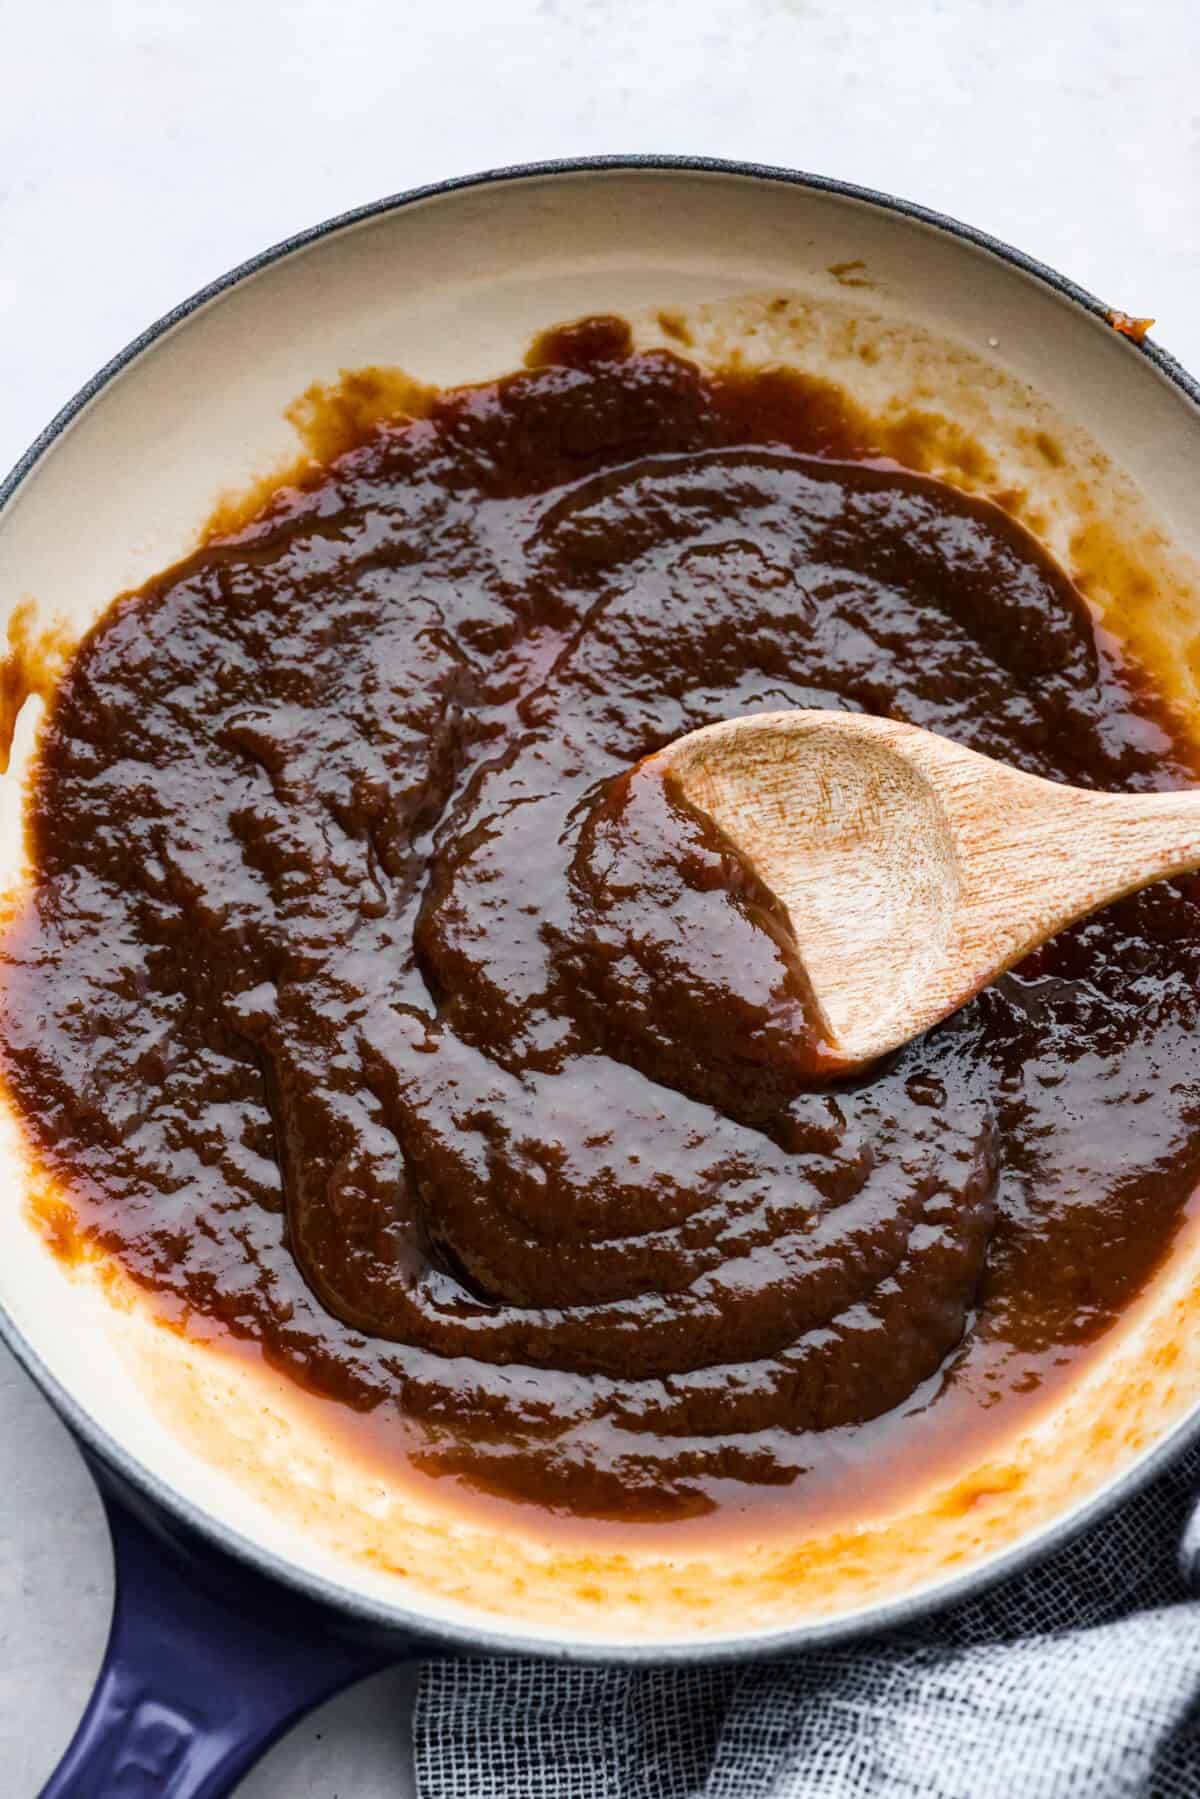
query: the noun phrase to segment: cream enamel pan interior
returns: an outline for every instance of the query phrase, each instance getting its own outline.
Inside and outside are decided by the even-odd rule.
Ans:
[[[385,203],[286,246],[210,292],[120,359],[18,469],[0,518],[0,610],[7,619],[24,604],[80,633],[112,598],[185,553],[217,503],[298,454],[286,408],[312,383],[364,365],[395,365],[439,384],[490,377],[518,365],[535,331],[588,311],[624,312],[644,342],[677,344],[681,320],[697,357],[789,362],[843,382],[870,411],[935,415],[936,460],[960,483],[1005,494],[1083,577],[1109,628],[1136,641],[1199,719],[1200,601],[1190,559],[1200,555],[1200,418],[1187,379],[1164,358],[1133,348],[1066,285],[938,221],[871,197],[776,173],[681,163],[609,163],[511,172]],[[0,1131],[0,1293],[10,1342],[78,1430],[146,1492],[267,1570],[366,1618],[484,1644],[584,1655],[695,1655],[824,1639],[894,1621],[973,1586],[1062,1535],[1132,1485],[1190,1427],[1200,1398],[1200,1228],[1185,1226],[1170,1262],[1083,1382],[1024,1423],[987,1461],[923,1488],[918,1470],[890,1516],[848,1515],[837,1536],[714,1544],[643,1537],[636,1548],[540,1540],[536,1521],[488,1525],[335,1454],[313,1414],[250,1359],[233,1359],[154,1324],[137,1298],[95,1262],[65,1273],[30,1218],[31,1171],[10,1115]],[[21,774],[37,727],[29,704],[0,802],[0,851],[9,887],[21,877]]]

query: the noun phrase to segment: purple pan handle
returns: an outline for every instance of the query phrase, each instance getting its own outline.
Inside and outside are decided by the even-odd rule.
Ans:
[[[339,1634],[329,1614],[210,1548],[166,1536],[160,1521],[131,1509],[110,1473],[94,1465],[111,1532],[115,1567],[114,1611],[106,1652],[88,1708],[60,1764],[42,1791],[41,1799],[224,1799],[259,1756],[297,1717],[361,1676],[420,1650],[397,1639],[359,1643]]]

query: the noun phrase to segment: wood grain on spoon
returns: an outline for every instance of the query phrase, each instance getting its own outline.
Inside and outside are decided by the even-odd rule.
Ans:
[[[833,711],[799,710],[733,719],[684,736],[653,758],[713,820],[785,905],[835,1053],[847,1066],[867,1063],[924,1031],[1070,923],[1151,882],[1200,867],[1200,790],[1129,795],[1080,790],[1023,773],[927,731],[888,719]]]

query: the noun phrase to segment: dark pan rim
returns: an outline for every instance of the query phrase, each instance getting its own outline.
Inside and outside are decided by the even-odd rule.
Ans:
[[[447,1621],[402,1605],[376,1600],[307,1570],[226,1527],[179,1490],[152,1473],[102,1428],[51,1371],[0,1302],[0,1337],[86,1449],[162,1511],[178,1520],[204,1542],[367,1631],[395,1634],[398,1654],[426,1652],[483,1652],[579,1663],[696,1664],[759,1658],[816,1649],[902,1628],[977,1594],[1061,1548],[1140,1490],[1200,1435],[1200,1402],[1146,1455],[1077,1508],[1030,1537],[964,1573],[886,1603],[835,1618],[732,1638],[624,1644],[563,1640],[531,1631],[502,1632],[480,1625]],[[273,245],[210,283],[157,320],[107,363],[53,418],[0,485],[0,517],[30,472],[88,403],[145,350],[191,314],[248,278],[325,237],[415,203],[501,182],[629,171],[679,171],[781,183],[862,203],[923,224],[983,250],[1102,321],[1110,310],[1100,299],[1034,258],[960,221],[881,192],[826,177],[767,165],[701,157],[642,154],[555,160],[499,168],[426,185],[356,207]],[[1192,402],[1200,407],[1200,385],[1167,351],[1148,340],[1127,347],[1144,358]]]

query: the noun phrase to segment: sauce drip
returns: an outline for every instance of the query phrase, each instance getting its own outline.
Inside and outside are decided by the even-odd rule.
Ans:
[[[845,396],[796,374],[704,374],[672,352],[633,353],[622,322],[597,318],[546,336],[517,375],[424,399],[421,419],[363,426],[363,438],[103,616],[58,682],[44,729],[31,799],[32,895],[4,942],[0,1011],[5,1076],[41,1156],[70,1191],[81,1225],[166,1307],[204,1316],[318,1394],[343,1403],[417,1469],[571,1515],[641,1521],[865,1502],[905,1465],[1002,1428],[1039,1383],[1080,1360],[1134,1297],[1176,1233],[1200,1166],[1200,910],[1185,884],[1150,889],[1078,927],[866,1077],[835,1080],[783,908],[710,822],[641,759],[699,725],[753,710],[847,706],[909,720],[1038,774],[1087,786],[1145,789],[1193,778],[1150,683],[1097,630],[1069,579],[1000,509],[888,462]]]

